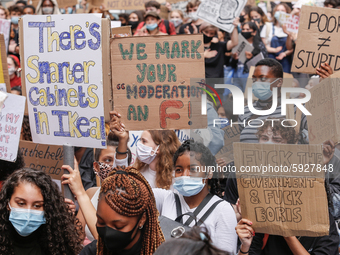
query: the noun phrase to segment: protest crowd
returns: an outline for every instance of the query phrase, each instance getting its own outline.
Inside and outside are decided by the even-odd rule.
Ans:
[[[102,0],[20,0],[0,3],[0,255],[172,255],[176,254],[195,255],[270,255],[293,254],[340,255],[340,131],[338,94],[340,86],[336,41],[340,16],[340,0],[263,1],[227,0],[148,1]],[[214,84],[230,84],[226,88]]]

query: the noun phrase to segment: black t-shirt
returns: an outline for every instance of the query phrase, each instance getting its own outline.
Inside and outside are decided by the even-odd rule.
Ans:
[[[236,174],[235,172],[231,172],[228,176],[225,190],[224,199],[228,202],[235,205],[239,197],[238,192],[237,185]]]
[[[192,26],[191,23],[187,23],[183,25],[182,25],[179,30],[178,34],[186,34],[184,30],[188,25],[189,29],[189,30],[192,35],[194,31]],[[200,25],[196,25],[197,29],[198,32],[199,30]]]
[[[225,60],[225,53],[231,51],[227,51],[226,42],[220,42],[216,43],[211,43],[210,47],[205,47],[204,46],[205,50],[210,49],[211,51],[216,50],[218,54],[214,57],[210,58],[205,58],[205,77],[208,78],[224,78],[224,68],[223,68]]]
[[[330,224],[330,228],[329,233],[331,234],[327,236],[317,237],[297,237],[299,241],[302,245],[310,254],[315,255],[338,255],[339,237],[336,227],[334,219],[330,213],[329,216]],[[269,235],[267,242],[263,250],[262,250],[264,234],[256,233],[253,239],[249,252],[250,255],[293,255],[288,245],[282,236]]]

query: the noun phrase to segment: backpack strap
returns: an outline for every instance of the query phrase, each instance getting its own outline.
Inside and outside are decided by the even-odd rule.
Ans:
[[[182,215],[182,210],[180,201],[179,197],[177,193],[174,193],[175,198],[176,206],[177,217],[175,221],[179,222],[183,224],[183,220],[182,216],[181,218],[178,217]]]
[[[196,219],[198,215],[202,210],[208,203],[211,200],[213,196],[211,193],[208,193],[201,203],[198,206],[193,213],[195,217]],[[188,226],[189,226],[194,219],[193,217],[189,217],[189,218],[184,224]]]
[[[203,222],[204,224],[204,222],[208,216],[209,216],[219,203],[223,202],[225,200],[219,199],[221,200],[216,201],[207,211],[200,219],[198,225],[199,227]]]
[[[166,32],[170,35],[169,28],[170,24],[169,26],[169,21],[164,19],[164,24],[166,28]]]
[[[263,240],[263,244],[261,249],[262,251],[265,247],[267,243],[269,236],[269,234],[264,234]]]

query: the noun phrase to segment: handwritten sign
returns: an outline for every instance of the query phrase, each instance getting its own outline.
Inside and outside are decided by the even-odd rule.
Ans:
[[[235,18],[239,16],[244,7],[247,2],[246,0],[223,0],[219,1],[209,0],[204,0],[200,5],[197,11],[197,16],[202,19],[211,24],[229,33],[233,31],[234,27],[233,22]]]
[[[238,190],[241,203],[242,216],[252,221],[254,229],[259,233],[264,233],[285,236],[323,236],[329,234],[329,226],[327,197],[324,184],[324,175],[327,167],[323,165],[323,158],[321,145],[293,145],[271,144],[252,144],[234,143],[234,152]]]
[[[129,130],[152,129],[176,129],[205,128],[207,125],[206,116],[201,115],[201,97],[202,91],[192,78],[196,78],[198,82],[202,80],[200,78],[204,77],[204,63],[202,35],[180,35],[176,36],[135,37],[125,38],[117,38],[111,39],[111,49],[112,87],[114,98],[114,109],[121,113],[123,122]]]
[[[10,86],[10,81],[8,71],[7,59],[6,50],[7,48],[5,43],[4,36],[3,34],[0,34],[0,91],[7,92],[5,91],[10,92],[11,87]]]
[[[51,176],[53,179],[60,180],[64,172],[61,168],[63,164],[63,147],[61,146],[50,145],[36,144],[29,141],[25,141],[21,140],[19,144],[19,150],[22,154],[24,158],[25,166],[31,168],[35,169],[40,170]]]
[[[25,104],[25,97],[12,94],[7,94],[7,97],[2,107],[3,107],[0,114],[0,159],[13,162],[17,159],[18,146],[21,133],[21,128],[24,114]]]
[[[309,102],[306,103],[306,107],[312,115],[307,116],[308,127],[309,141],[310,144],[320,144],[327,140],[331,139],[335,142],[340,142],[340,105],[339,101],[340,91],[340,78],[328,78],[324,80],[319,84],[315,86],[310,90],[311,94],[311,98]],[[339,77],[340,72],[336,73]]]
[[[132,36],[131,27],[132,26],[125,26],[121,27],[111,28],[111,36],[112,38],[123,37],[128,37]]]
[[[10,33],[11,21],[6,19],[0,19],[0,34],[3,34],[4,36],[6,51],[7,53],[8,49],[9,41],[10,37]]]
[[[216,159],[218,159],[223,158],[226,162],[228,164],[234,161],[233,144],[235,142],[239,142],[240,140],[240,131],[237,125],[233,125],[233,127],[229,126],[223,128],[224,134],[224,145],[220,151],[215,155]]]
[[[145,8],[145,3],[149,1],[147,0],[92,0],[90,1],[93,6],[101,6],[103,3],[106,8],[106,9],[121,10],[144,10]]]
[[[293,15],[283,12],[279,11],[279,15],[278,20],[281,25],[285,24],[287,27],[287,31],[290,32],[296,33],[298,32],[299,24],[299,16],[295,15]]]
[[[27,15],[22,18],[21,25],[24,35],[20,37],[23,47],[22,51],[24,84],[26,90],[32,137],[35,143],[61,145],[68,143],[75,146],[101,148],[106,147],[103,98],[102,43],[102,25],[100,15],[88,14],[81,14],[77,15]]]
[[[245,63],[245,62],[247,59],[245,53],[246,51],[251,53],[253,51],[254,47],[240,34],[238,36],[238,45],[232,49],[232,53],[237,53],[239,57],[240,62]]]
[[[323,63],[327,63],[332,67],[333,71],[340,71],[340,51],[338,44],[340,38],[338,32],[340,27],[338,20],[340,17],[338,10],[329,8],[316,7],[303,5],[301,11],[299,29],[295,52],[291,72],[310,73],[315,73],[317,68]]]

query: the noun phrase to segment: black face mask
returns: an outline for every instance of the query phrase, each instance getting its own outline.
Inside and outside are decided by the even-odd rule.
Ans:
[[[203,32],[203,38],[204,44],[210,43],[213,38],[213,37],[206,36]]]
[[[128,246],[132,241],[134,237],[132,239],[132,235],[138,225],[140,218],[137,222],[137,223],[133,229],[131,231],[127,232],[122,232],[114,229],[107,226],[103,227],[96,227],[97,229],[98,234],[103,241],[108,251],[113,251],[117,252],[122,250]]]
[[[133,29],[137,28],[137,27],[139,23],[138,21],[129,21],[128,24],[131,25],[131,29]]]
[[[261,20],[262,19],[258,18],[256,19],[252,19],[259,24],[260,24]]]
[[[240,23],[243,23],[245,20],[244,15],[240,15],[239,18]]]
[[[242,36],[246,39],[248,39],[252,37],[254,35],[250,34],[253,32],[241,32]]]

